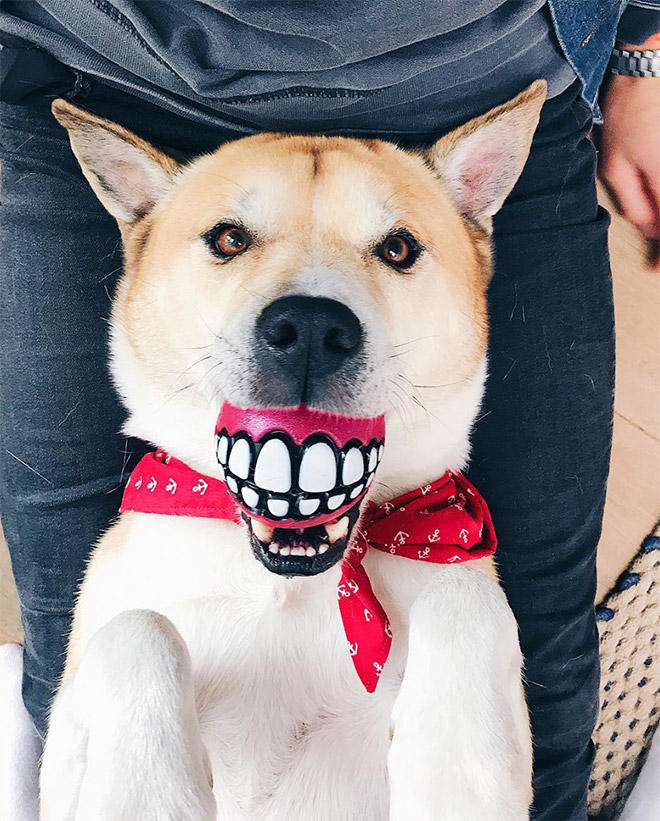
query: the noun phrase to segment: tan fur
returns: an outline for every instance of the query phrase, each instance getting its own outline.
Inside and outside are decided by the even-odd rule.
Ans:
[[[121,224],[124,244],[125,272],[114,303],[115,321],[121,324],[148,376],[169,389],[173,370],[185,370],[193,353],[207,344],[211,328],[219,330],[238,310],[247,293],[286,291],[288,278],[304,265],[341,265],[359,278],[382,309],[395,346],[414,338],[419,327],[436,326],[435,338],[417,363],[417,380],[442,380],[435,351],[453,349],[457,356],[446,364],[453,379],[470,376],[483,356],[487,340],[485,287],[491,275],[490,242],[486,230],[473,220],[462,218],[437,177],[428,170],[466,137],[504,113],[515,112],[530,102],[538,114],[545,95],[545,85],[539,81],[513,100],[451,132],[426,153],[408,152],[384,141],[266,133],[230,142],[187,168],[181,170],[173,160],[128,130],[58,99],[52,104],[55,117],[74,134],[99,125],[145,152],[177,182],[171,196],[134,224]],[[229,269],[206,259],[193,270],[185,257],[182,270],[175,264],[189,244],[223,218],[230,222],[239,202],[266,181],[273,186],[272,206],[248,258],[234,260]],[[397,225],[407,228],[424,243],[430,258],[412,275],[383,271],[382,265],[364,252],[365,236],[358,230],[362,213],[372,200],[396,202]],[[123,528],[119,525],[104,538],[103,554],[121,551]],[[76,646],[74,629],[67,665],[67,677],[74,671],[83,649]],[[494,561],[485,558],[473,565],[495,581],[499,581]],[[105,193],[81,156],[83,172],[102,201]],[[456,302],[447,323],[442,304],[448,290]],[[526,128],[530,141],[536,119],[531,117]],[[203,315],[199,306],[210,308]]]
[[[376,696],[364,693],[346,650],[336,602],[339,566],[311,578],[286,578],[270,572],[252,556],[246,528],[226,520],[123,514],[93,552],[75,613],[64,679],[57,699],[42,772],[44,819],[62,819],[57,808],[71,803],[84,780],[82,811],[119,801],[136,817],[212,818],[217,797],[220,816],[264,821],[276,818],[354,818],[357,801],[364,801],[364,819],[416,817],[491,817],[500,821],[526,819],[531,779],[531,749],[516,628],[490,559],[442,568],[370,550],[363,562],[396,636]],[[256,316],[273,300],[291,293],[340,299],[357,314],[371,345],[367,364],[345,391],[348,415],[387,414],[387,447],[368,497],[377,503],[464,467],[484,385],[488,325],[486,291],[491,272],[489,220],[520,174],[543,100],[544,84],[534,84],[518,98],[438,141],[428,152],[410,152],[380,141],[265,133],[237,140],[183,167],[127,130],[59,100],[52,106],[91,185],[122,230],[126,263],[112,312],[113,375],[130,414],[125,430],[164,448],[202,473],[219,476],[212,435],[221,401],[235,398],[243,371],[249,370]],[[492,168],[484,207],[461,188],[464,147],[470,141],[487,150],[491,125],[496,125],[505,169]],[[404,227],[425,249],[410,271],[395,271],[373,252],[386,235]],[[254,240],[248,250],[227,262],[213,256],[203,237],[222,222],[244,225]],[[148,768],[162,759],[143,755],[155,734],[162,740],[181,730],[168,749],[171,778],[122,769],[127,749]],[[240,372],[232,385],[214,383],[203,353],[216,367],[233,357]],[[134,738],[121,724],[129,721],[144,681],[148,692],[139,707],[149,720]],[[193,785],[209,814],[182,809],[181,791]],[[181,771],[179,753],[202,748],[206,755]],[[365,766],[366,780],[355,782],[351,756]],[[290,718],[296,733],[313,722],[309,737],[290,741]],[[179,674],[159,688],[168,658]],[[192,709],[180,718],[181,685]],[[163,794],[177,811],[157,814]],[[82,756],[80,725],[92,740]],[[449,744],[438,744],[437,728],[449,731]],[[218,796],[209,794],[209,767]]]

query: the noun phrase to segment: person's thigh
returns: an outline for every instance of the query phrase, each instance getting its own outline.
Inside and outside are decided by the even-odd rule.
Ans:
[[[566,96],[547,105],[525,172],[495,223],[496,267],[490,290],[491,333],[489,378],[482,416],[476,426],[470,474],[491,507],[499,540],[499,563],[503,584],[520,626],[534,738],[535,764],[535,818],[545,820],[586,819],[586,795],[592,758],[591,736],[597,707],[599,664],[594,612],[596,547],[599,539],[610,453],[614,367],[613,308],[607,242],[608,216],[597,206],[594,179],[595,153],[586,137],[591,121],[585,105]]]
[[[0,273],[0,512],[18,589],[25,640],[24,700],[39,730],[44,731],[48,706],[63,664],[67,631],[76,588],[92,545],[117,511],[122,479],[130,469],[130,452],[136,446],[118,433],[124,416],[107,372],[107,323],[111,296],[121,265],[119,234],[114,220],[103,210],[82,175],[70,149],[66,133],[54,120],[45,106],[42,111],[22,106],[2,105],[2,183]]]

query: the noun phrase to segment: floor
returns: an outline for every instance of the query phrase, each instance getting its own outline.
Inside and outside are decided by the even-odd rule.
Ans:
[[[611,232],[611,247],[617,320],[617,352],[618,360],[613,453],[603,533],[598,553],[599,599],[605,594],[636,552],[640,542],[653,528],[660,517],[660,276],[644,271],[642,245],[634,230],[615,215]],[[17,598],[12,579],[7,551],[0,534],[0,643],[21,640]]]

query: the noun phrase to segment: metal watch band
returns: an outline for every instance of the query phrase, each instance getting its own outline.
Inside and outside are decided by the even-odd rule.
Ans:
[[[609,68],[612,73],[636,77],[660,77],[660,50],[636,50],[630,51],[623,49],[616,48],[613,48],[609,64]]]

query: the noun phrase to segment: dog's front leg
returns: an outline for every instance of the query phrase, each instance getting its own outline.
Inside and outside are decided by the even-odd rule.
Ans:
[[[139,610],[122,612],[98,631],[88,644],[77,672],[63,687],[54,704],[41,771],[41,821],[212,821],[216,816],[215,802],[209,782],[209,771],[196,715],[190,659],[181,635],[167,618],[153,611]]]
[[[388,762],[391,788],[390,821],[476,821],[521,821],[528,818],[531,795],[531,743],[527,711],[522,688],[521,663],[516,624],[501,587],[475,569],[449,567],[441,569],[416,601],[411,612],[409,651],[405,675],[392,715],[393,737]]]

